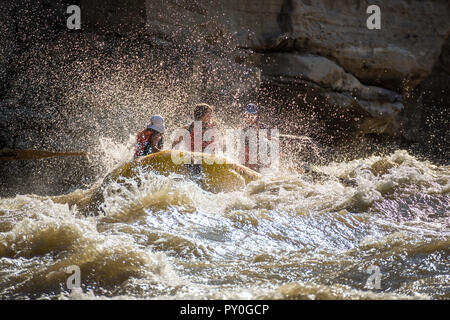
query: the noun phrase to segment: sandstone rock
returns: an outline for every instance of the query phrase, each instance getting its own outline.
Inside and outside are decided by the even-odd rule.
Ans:
[[[391,88],[400,88],[407,78],[413,87],[429,75],[440,54],[443,42],[450,32],[450,4],[445,0],[438,0],[431,3],[425,2],[397,0],[380,3],[382,18],[382,30],[369,30],[366,25],[367,16],[367,5],[359,1],[339,1],[275,0],[226,1],[212,0],[182,1],[178,0],[160,1],[147,0],[146,6],[148,32],[158,32],[171,36],[178,34],[185,37],[202,29],[213,34],[231,35],[237,46],[261,51],[274,50],[297,50],[317,54],[334,60],[344,69],[355,76],[361,81],[373,84],[380,83]]]
[[[398,112],[402,110],[401,96],[394,92],[382,88],[371,86],[364,86],[359,80],[339,66],[335,62],[324,57],[311,54],[287,53],[273,53],[262,55],[260,66],[263,72],[263,77],[268,75],[271,81],[277,81],[277,78],[288,79],[301,79],[318,85],[322,89],[318,91],[328,99],[328,103],[335,105],[343,109],[359,108],[360,113],[368,115],[374,119],[370,120],[377,125],[375,127],[366,122],[364,126],[365,132],[375,132],[379,133],[383,126],[380,120],[384,120],[384,125],[388,124]]]
[[[442,44],[450,31],[450,10],[448,1],[443,0],[430,3],[397,0],[380,3],[382,18],[382,30],[369,30],[366,26],[367,6],[359,1],[309,1],[291,0],[239,1],[228,1],[224,6],[227,13],[223,21],[236,35],[240,46],[262,50],[275,49],[304,51],[328,57],[362,81],[370,83],[382,83],[391,87],[401,87],[401,81],[408,78],[413,86],[429,75],[441,51]]]
[[[344,109],[359,108],[372,118],[364,119],[361,127],[368,132],[382,132],[403,107],[399,93],[406,87],[415,87],[431,73],[441,53],[444,41],[450,34],[450,5],[448,1],[438,0],[431,3],[426,2],[397,0],[380,3],[382,18],[381,30],[370,30],[366,27],[367,5],[359,1],[314,1],[301,0],[201,1],[190,2],[173,0],[164,2],[165,6],[153,1],[147,1],[147,33],[156,31],[169,37],[177,35],[184,39],[197,38],[199,33],[220,36],[228,39],[225,44],[265,53],[276,61],[268,59],[259,64],[268,81],[296,84],[303,78],[309,81],[305,85],[314,88],[318,85],[330,104]],[[450,69],[447,55],[441,55],[442,67]]]
[[[379,87],[363,85],[358,79],[351,74],[347,72],[333,61],[321,56],[310,54],[286,53],[275,53],[273,54],[267,54],[262,57],[262,62],[260,66],[264,74],[271,76],[278,76],[296,78],[303,78],[313,82],[326,89],[330,89],[337,92],[351,92],[357,97],[367,100],[374,100],[394,102],[402,99],[401,96],[394,92]]]

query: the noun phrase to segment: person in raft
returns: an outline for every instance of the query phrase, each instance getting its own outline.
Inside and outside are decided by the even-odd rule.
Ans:
[[[153,153],[160,152],[163,148],[163,135],[165,131],[165,126],[163,117],[159,115],[155,115],[151,117],[150,122],[145,130],[142,131],[137,134],[137,140],[134,157],[135,158],[148,155]]]
[[[243,121],[242,130],[244,135],[246,135],[244,145],[244,165],[256,171],[260,171],[261,167],[261,163],[257,157],[257,163],[250,163],[250,150],[248,134],[250,130],[255,130],[255,133],[259,135],[259,130],[267,130],[267,138],[271,141],[271,136],[270,127],[260,121],[260,112],[258,106],[252,103],[246,105],[243,109],[242,117]],[[259,153],[259,150],[255,151]]]
[[[187,127],[185,127],[189,135],[190,141],[183,141],[184,136],[182,136],[177,140],[172,143],[172,149],[182,141],[186,144],[187,149],[192,152],[205,152],[213,154],[216,152],[216,145],[215,145],[218,127],[213,119],[213,115],[214,111],[213,107],[204,103],[196,105],[194,109],[194,121]],[[185,164],[190,174],[190,178],[200,185],[204,177],[202,164],[198,163]],[[199,141],[195,141],[194,136],[196,136]]]
[[[185,128],[190,134],[190,145],[187,146],[191,152],[205,152],[205,149],[213,143],[215,142],[215,137],[214,130],[215,130],[219,130],[213,118],[214,111],[213,107],[205,103],[201,103],[196,105],[194,111],[194,121],[189,126]],[[195,142],[194,138],[195,136],[196,130],[200,130],[197,134],[201,141],[201,150],[195,150]],[[183,137],[182,136],[177,140],[172,143],[172,149],[182,141]],[[213,130],[209,132],[212,133],[210,137],[206,137],[205,134],[209,130]],[[209,150],[214,148],[208,148],[209,154],[210,153],[214,153],[214,150]]]

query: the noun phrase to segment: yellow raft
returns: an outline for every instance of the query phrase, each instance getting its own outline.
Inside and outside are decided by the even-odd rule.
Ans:
[[[203,153],[197,153],[184,151],[167,150],[139,158],[127,163],[115,170],[107,177],[105,181],[111,181],[109,180],[120,181],[121,177],[126,178],[131,178],[137,173],[136,169],[144,167],[166,176],[172,173],[180,174],[188,176],[192,175],[192,165],[186,165],[185,162],[194,163],[194,159],[201,161],[202,171],[201,185],[204,190],[215,192],[227,192],[236,190],[244,186],[250,182],[261,178],[260,174],[244,166],[235,163],[231,163],[226,158],[214,155]]]

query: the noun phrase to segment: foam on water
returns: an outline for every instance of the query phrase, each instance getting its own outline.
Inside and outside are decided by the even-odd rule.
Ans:
[[[25,295],[33,296],[42,292],[59,292],[68,276],[64,269],[72,265],[79,266],[84,280],[90,282],[91,286],[110,287],[132,277],[136,277],[150,279],[156,283],[177,281],[166,256],[162,253],[154,253],[151,249],[139,247],[131,237],[124,234],[116,234],[98,231],[98,221],[93,218],[80,217],[75,210],[70,210],[68,205],[55,204],[51,199],[42,201],[24,196],[19,196],[13,199],[7,199],[0,202],[0,209],[2,225],[2,232],[0,236],[0,263],[3,275],[1,281],[2,295],[18,297]]]
[[[418,160],[404,151],[398,151],[390,155],[313,167],[314,171],[324,173],[319,177],[296,174],[285,170],[268,174],[239,191],[215,194],[204,191],[195,182],[178,175],[161,176],[142,168],[133,179],[107,183],[102,190],[103,200],[99,207],[87,213],[82,210],[96,187],[57,197],[18,196],[0,200],[0,232],[1,297],[27,297],[83,299],[135,298],[144,299],[182,298],[189,299],[217,298],[248,299],[264,298],[287,299],[344,299],[449,298],[450,290],[448,283],[450,246],[449,203],[450,168]],[[71,265],[81,266],[82,290],[70,293],[64,285],[68,276],[63,269]],[[365,287],[368,276],[368,267],[379,266],[382,275],[381,290],[369,290]]]

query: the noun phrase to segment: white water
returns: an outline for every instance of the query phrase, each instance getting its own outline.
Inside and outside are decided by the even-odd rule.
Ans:
[[[152,299],[245,299],[268,298],[320,299],[327,298],[342,299],[449,298],[449,254],[450,250],[449,209],[450,168],[419,161],[403,150],[390,155],[313,167],[329,176],[320,180],[286,171],[272,172],[237,192],[213,194],[203,190],[193,182],[176,175],[165,177],[144,170],[135,178],[123,183],[111,183],[104,188],[101,216],[86,217],[81,209],[89,194],[89,190],[79,190],[69,195],[57,197],[20,196],[0,200],[0,297],[4,298],[119,299],[129,298]],[[130,145],[118,145],[105,141],[106,150],[104,166],[111,168],[131,158]],[[82,288],[71,293],[66,287],[67,274],[63,269],[71,265],[80,266]],[[365,287],[369,274],[367,270],[371,265],[379,267],[382,276],[380,289],[369,290]],[[341,178],[353,179],[351,184],[343,183]]]

